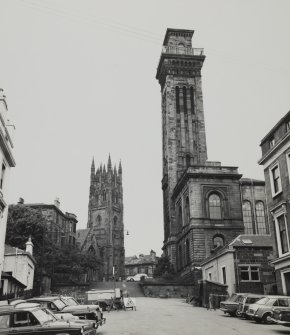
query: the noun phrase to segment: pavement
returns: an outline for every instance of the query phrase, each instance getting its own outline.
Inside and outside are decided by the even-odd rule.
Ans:
[[[204,308],[194,307],[188,304],[182,299],[165,299],[140,297],[136,299],[137,310],[118,311],[104,312],[108,322],[97,330],[99,335],[120,335],[124,334],[129,335],[166,335],[233,335],[237,334],[250,335],[262,335],[273,334],[277,335],[290,334],[290,328],[277,325],[272,325],[258,324],[253,321],[245,320],[228,316],[219,310],[208,310]]]

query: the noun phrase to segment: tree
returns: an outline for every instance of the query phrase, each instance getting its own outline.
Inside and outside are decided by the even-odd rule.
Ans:
[[[25,245],[30,235],[34,246],[33,255],[37,262],[35,272],[35,283],[34,287],[39,288],[42,277],[43,271],[51,277],[53,284],[60,282],[66,282],[72,280],[78,280],[81,274],[86,273],[90,270],[97,270],[99,266],[100,262],[95,253],[91,252],[82,252],[75,246],[66,246],[60,247],[55,244],[51,238],[51,232],[48,232],[46,221],[41,212],[25,205],[10,205],[8,214],[6,238],[6,244],[25,250]]]
[[[158,260],[154,273],[154,277],[162,277],[167,279],[172,278],[174,277],[175,271],[173,266],[168,256],[164,255],[162,255]]]
[[[46,248],[51,249],[51,241],[46,233],[47,231],[44,218],[40,212],[34,209],[27,206],[21,205],[11,205],[10,204],[8,214],[6,236],[5,243],[18,248],[25,250],[25,245],[30,235],[34,246],[34,255],[36,258],[42,254],[43,250],[43,246]]]

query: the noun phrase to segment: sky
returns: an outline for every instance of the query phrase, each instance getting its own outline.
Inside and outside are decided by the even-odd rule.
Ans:
[[[290,19],[290,1],[248,0],[145,0],[107,0],[0,0],[0,87],[4,89],[7,100],[10,123],[15,125],[14,144],[15,167],[11,173],[10,203],[17,203],[20,196],[28,203],[53,203],[58,196],[61,210],[75,213],[78,218],[78,229],[86,228],[91,164],[93,156],[96,164],[107,163],[109,152],[113,163],[118,165],[121,159],[123,168],[124,224],[130,235],[125,235],[126,256],[148,254],[152,248],[160,256],[163,239],[161,121],[161,102],[160,87],[155,77],[165,32],[168,27],[194,30],[193,47],[203,48],[206,56],[202,72],[205,121],[209,161],[221,161],[222,165],[237,166],[244,177],[263,179],[263,168],[256,163],[261,156],[260,141],[266,134],[290,109]]]

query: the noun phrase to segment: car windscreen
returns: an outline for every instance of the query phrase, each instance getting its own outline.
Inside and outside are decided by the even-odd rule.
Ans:
[[[227,299],[227,301],[233,301],[231,302],[237,301],[235,300],[239,297],[238,296],[237,294],[233,294],[232,296]]]
[[[253,304],[257,302],[257,301],[261,299],[261,297],[249,297],[246,299],[246,303],[249,304]]]
[[[243,301],[244,297],[242,296],[238,296],[235,301],[235,302],[239,303]]]
[[[59,299],[55,300],[53,302],[59,310],[61,310],[66,307],[66,304],[62,301]]]
[[[261,299],[257,301],[256,300],[256,304],[262,305],[266,304],[269,300],[270,299],[266,297]]]
[[[43,324],[47,322],[50,322],[55,321],[55,320],[52,315],[41,309],[37,310],[36,310],[32,312],[32,313],[41,324]]]
[[[79,304],[72,298],[63,298],[64,303],[70,306],[76,306]]]

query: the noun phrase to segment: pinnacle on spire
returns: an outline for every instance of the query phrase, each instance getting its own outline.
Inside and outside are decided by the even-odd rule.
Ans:
[[[109,168],[107,168],[109,172],[110,169],[111,170],[112,167],[110,153],[109,155],[107,167]]]
[[[95,167],[94,158],[93,156],[91,167],[91,171],[94,172],[95,172]]]
[[[116,164],[114,164],[114,174],[117,174]]]
[[[118,171],[119,174],[122,174],[122,170],[121,159],[120,161]]]

